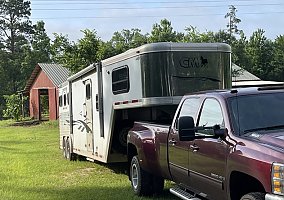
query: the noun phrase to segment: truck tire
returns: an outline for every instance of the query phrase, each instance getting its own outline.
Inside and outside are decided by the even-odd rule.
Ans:
[[[255,192],[253,193],[249,193],[245,195],[240,199],[242,200],[264,200],[265,198],[265,194],[260,192]]]
[[[163,192],[164,186],[164,178],[158,177],[159,176],[154,176],[152,177],[153,183],[153,193],[156,194],[161,194]]]
[[[76,160],[76,155],[75,154],[71,152],[71,146],[70,139],[71,138],[67,137],[66,142],[66,159],[70,161],[72,161]]]
[[[153,187],[151,183],[152,177],[153,176],[149,173],[141,169],[139,161],[137,156],[134,156],[131,161],[130,170],[130,179],[132,187],[133,190],[136,195],[141,196],[148,196],[153,194]]]

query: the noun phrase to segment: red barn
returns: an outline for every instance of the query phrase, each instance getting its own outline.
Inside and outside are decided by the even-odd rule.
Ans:
[[[67,79],[70,74],[69,70],[58,64],[52,64],[40,63],[37,64],[25,86],[24,93],[27,93],[29,96],[29,107],[30,117],[35,119],[42,120],[44,116],[50,120],[56,120],[58,117],[58,88],[60,84],[67,80]]]

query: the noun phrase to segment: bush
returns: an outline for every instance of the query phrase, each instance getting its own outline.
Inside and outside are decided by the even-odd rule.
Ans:
[[[27,97],[23,97],[23,99],[22,100],[20,95],[12,94],[14,95],[4,95],[4,98],[6,102],[6,108],[7,109],[3,110],[3,116],[9,118],[11,118],[17,121],[21,118],[22,118],[21,110],[23,101],[21,100],[26,101],[27,99]]]

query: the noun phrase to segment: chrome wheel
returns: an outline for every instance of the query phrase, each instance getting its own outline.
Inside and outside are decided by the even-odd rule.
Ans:
[[[138,181],[139,177],[138,176],[138,172],[137,165],[135,164],[133,164],[131,168],[131,176],[132,174],[131,179],[132,185],[135,190],[137,190],[138,186]]]

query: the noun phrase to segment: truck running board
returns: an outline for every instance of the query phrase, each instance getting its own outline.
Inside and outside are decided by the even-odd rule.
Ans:
[[[184,200],[202,200],[189,193],[184,189],[180,188],[182,187],[176,186],[174,188],[170,188],[170,192],[176,196]]]

